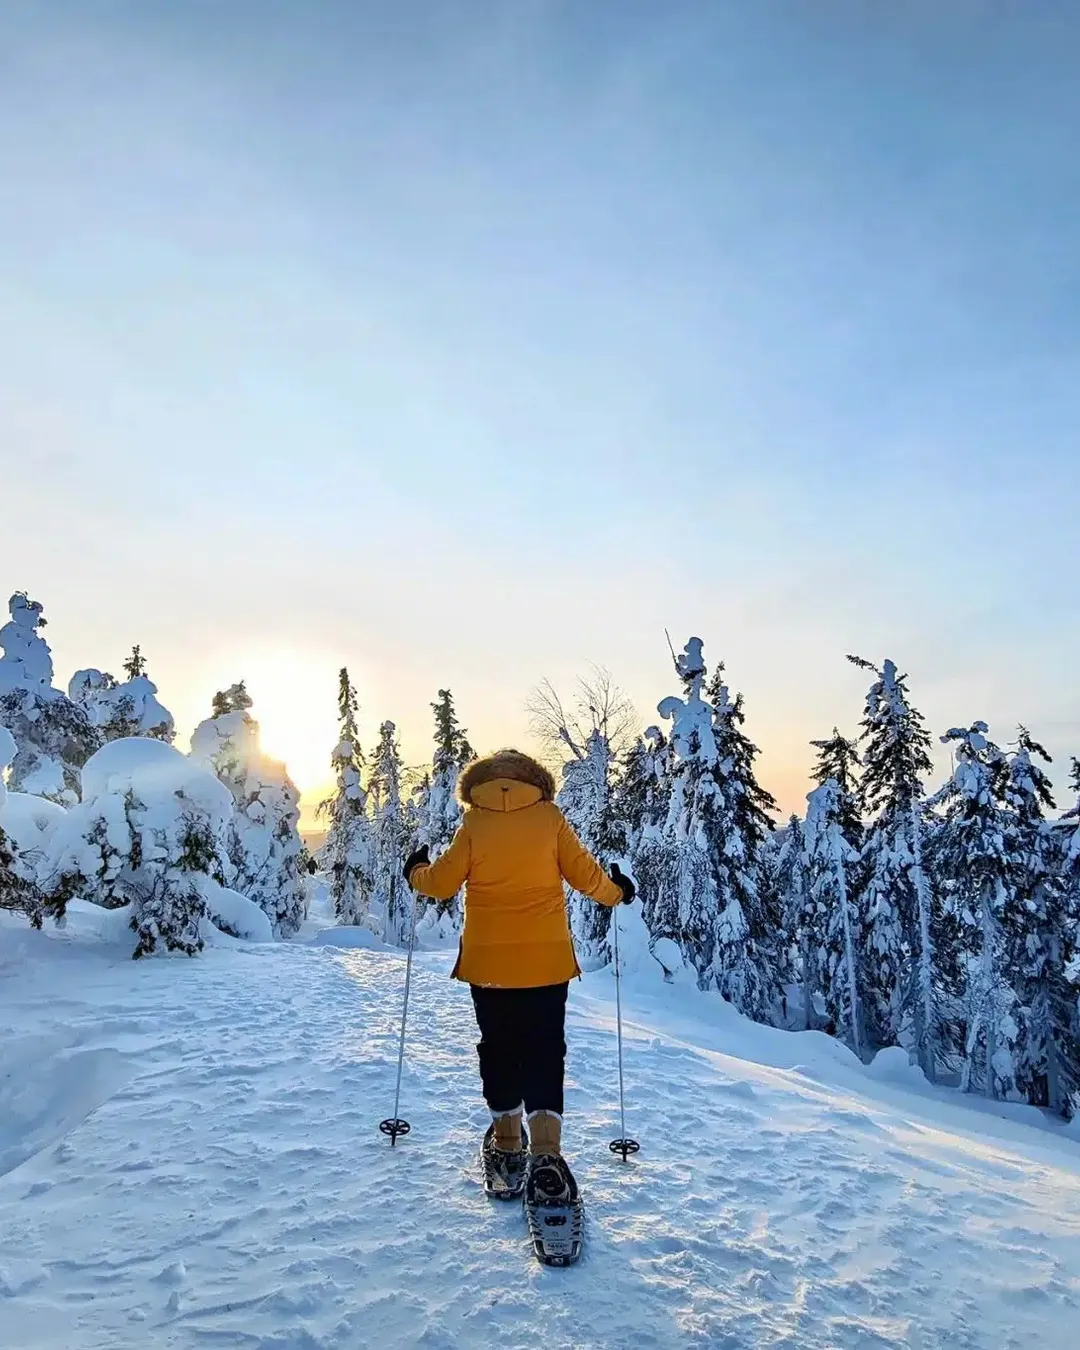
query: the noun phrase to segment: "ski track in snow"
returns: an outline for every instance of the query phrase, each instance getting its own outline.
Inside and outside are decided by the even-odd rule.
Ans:
[[[605,1148],[618,1131],[610,977],[590,976],[571,996],[567,1147],[587,1200],[586,1256],[571,1271],[542,1270],[530,1256],[520,1209],[484,1198],[474,1157],[486,1118],[477,1088],[471,1003],[441,954],[417,957],[402,1108],[414,1131],[392,1150],[376,1125],[391,1112],[403,963],[399,953],[281,944],[213,950],[196,960],[130,961],[116,951],[0,927],[0,1345],[27,1350],[233,1346],[261,1350],[344,1350],[349,1347],[777,1347],[793,1350],[871,1347],[1073,1350],[1080,1305],[1080,1142],[871,1079],[834,1043],[747,1026],[716,1000],[665,987],[627,995],[628,1130],[642,1141],[641,1156],[625,1165]]]

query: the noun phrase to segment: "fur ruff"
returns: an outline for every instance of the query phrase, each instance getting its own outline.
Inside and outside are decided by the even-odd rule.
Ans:
[[[500,779],[506,779],[530,785],[538,789],[544,801],[553,801],[555,796],[555,783],[552,774],[535,760],[523,753],[512,749],[505,749],[485,758],[474,761],[463,772],[459,786],[460,797],[466,805],[471,804],[471,795],[474,789],[486,783]]]

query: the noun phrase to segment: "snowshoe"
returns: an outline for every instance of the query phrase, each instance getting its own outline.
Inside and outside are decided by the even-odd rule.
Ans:
[[[522,1150],[514,1152],[506,1152],[495,1147],[494,1140],[495,1125],[491,1124],[484,1137],[481,1154],[485,1194],[501,1200],[515,1200],[521,1198],[525,1188],[528,1166],[528,1137],[523,1125],[522,1130]]]
[[[530,1237],[536,1257],[543,1265],[564,1267],[575,1263],[583,1250],[584,1213],[576,1182],[565,1160],[559,1155],[544,1155],[533,1159],[529,1170],[524,1202]]]

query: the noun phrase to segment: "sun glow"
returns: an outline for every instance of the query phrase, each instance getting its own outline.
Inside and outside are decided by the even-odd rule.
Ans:
[[[244,664],[243,676],[253,701],[252,714],[259,724],[261,747],[266,754],[284,762],[291,777],[305,797],[317,796],[331,781],[330,756],[337,740],[336,706],[335,701],[337,670],[331,661],[319,661],[282,651],[255,652]]]

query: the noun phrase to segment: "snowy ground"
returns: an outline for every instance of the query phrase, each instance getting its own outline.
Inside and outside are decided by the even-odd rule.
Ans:
[[[588,1204],[587,1256],[571,1271],[542,1271],[528,1254],[519,1210],[485,1201],[472,1164],[484,1117],[476,1092],[470,1003],[441,953],[419,957],[403,1105],[414,1132],[392,1152],[376,1125],[390,1111],[403,958],[398,953],[297,944],[238,945],[189,960],[128,961],[120,949],[7,927],[0,927],[0,1346],[60,1350],[225,1346],[303,1350],[373,1346],[626,1347],[1038,1347],[1074,1350],[1080,1315],[1080,1139],[1027,1110],[986,1107],[922,1087],[903,1070],[873,1076],[828,1039],[753,1028],[712,999],[662,984],[629,991],[627,1075],[640,1158],[625,1166],[605,1150],[615,1130],[611,976],[591,976],[572,993],[568,1143]]]

